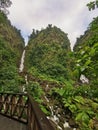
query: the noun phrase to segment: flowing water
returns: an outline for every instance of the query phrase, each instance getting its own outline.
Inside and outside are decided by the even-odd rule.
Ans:
[[[70,127],[68,122],[66,121],[61,125],[63,125],[63,129],[59,124],[60,124],[60,120],[61,116],[57,111],[57,110],[54,109],[56,108],[51,104],[51,100],[50,102],[49,100],[45,95],[45,99],[49,107],[51,112],[51,116],[47,117],[49,120],[53,121],[56,126],[57,126],[58,130],[76,130],[76,128],[72,128]],[[59,107],[57,106],[55,107],[57,108]]]
[[[89,80],[85,75],[81,74],[80,79],[80,80],[82,83],[86,83],[89,84]]]
[[[20,64],[19,71],[20,73],[23,72],[24,66],[25,52],[25,50],[24,50],[22,55]]]
[[[25,55],[25,49],[22,54],[20,65],[19,69],[19,73],[23,72],[24,68]],[[21,91],[25,93],[26,93],[24,84],[22,87],[21,85]],[[27,85],[28,84],[27,77],[27,75],[25,75],[25,80]]]

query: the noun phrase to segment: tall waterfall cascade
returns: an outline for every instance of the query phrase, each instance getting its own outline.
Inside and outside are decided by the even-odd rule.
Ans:
[[[24,64],[25,56],[25,49],[22,54],[20,65],[19,69],[19,73],[23,72],[24,68]],[[21,91],[25,93],[27,92],[24,90],[26,90],[24,85],[22,86],[21,87]],[[27,77],[27,75],[25,75],[25,80],[27,85],[28,84]]]
[[[20,64],[19,71],[20,73],[23,72],[24,66],[25,52],[25,50],[24,50],[22,55]]]

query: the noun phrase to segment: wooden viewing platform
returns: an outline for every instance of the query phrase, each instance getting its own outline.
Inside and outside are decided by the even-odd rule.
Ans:
[[[46,118],[45,114],[41,111],[38,105],[29,94],[25,94],[21,93],[17,94],[9,93],[0,93],[0,130],[55,130],[55,128],[51,125],[50,121]]]

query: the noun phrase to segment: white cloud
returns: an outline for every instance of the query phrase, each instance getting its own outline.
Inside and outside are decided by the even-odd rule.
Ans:
[[[38,29],[40,29],[47,26],[48,24],[52,24],[57,26],[63,30],[65,32],[69,34],[69,36],[71,43],[71,45],[72,47],[75,42],[76,38],[77,37],[82,34],[83,34],[84,30],[86,30],[86,29],[88,25],[91,21],[93,17],[98,15],[98,9],[97,9],[94,11],[89,12],[86,6],[86,4],[91,0],[72,0],[74,1],[68,0],[29,0],[12,0],[13,4],[9,10],[10,10],[10,13],[9,18],[14,26],[15,26],[20,29],[21,29],[23,35],[27,42],[27,37],[29,36],[32,31],[33,28]]]

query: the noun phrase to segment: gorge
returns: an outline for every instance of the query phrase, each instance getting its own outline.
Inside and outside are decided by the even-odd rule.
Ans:
[[[39,31],[35,31],[30,35],[28,44],[25,48],[25,44],[20,32],[16,28],[12,26],[10,22],[4,14],[0,12],[0,92],[12,92],[16,93],[25,92],[28,88],[28,90],[33,97],[38,103],[41,109],[56,127],[57,125],[59,130],[68,130],[66,129],[75,130],[97,130],[98,126],[98,118],[96,113],[98,113],[98,70],[98,35],[97,37],[98,29],[98,17],[92,21],[84,35],[77,39],[77,40],[72,53],[70,46],[70,42],[68,38],[67,33],[63,32],[62,30],[55,26],[49,25],[46,28]],[[82,74],[83,83],[80,79]],[[84,82],[84,77],[85,75],[86,82]],[[22,91],[19,90],[22,85]]]

